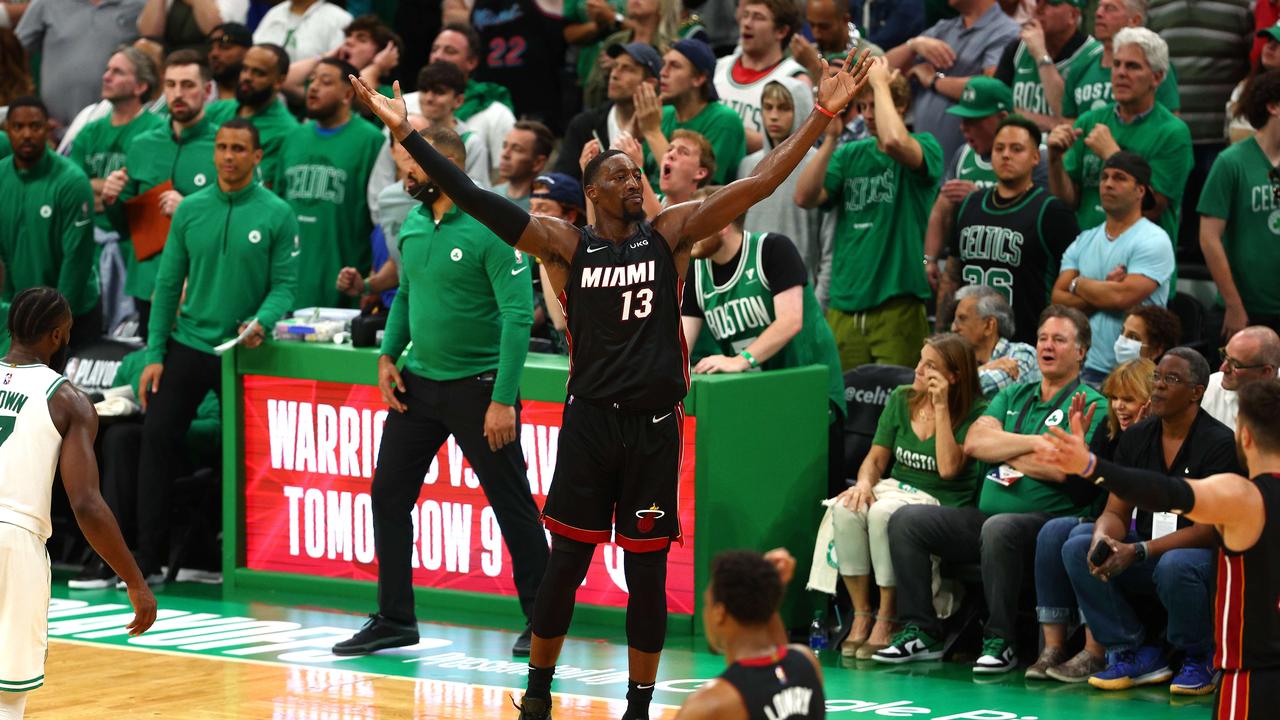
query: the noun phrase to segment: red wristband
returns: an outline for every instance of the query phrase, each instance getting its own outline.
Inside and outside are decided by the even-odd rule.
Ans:
[[[815,102],[815,109],[824,115],[828,117],[833,119],[836,117],[836,113],[828,110],[822,106],[821,107],[820,103]]]

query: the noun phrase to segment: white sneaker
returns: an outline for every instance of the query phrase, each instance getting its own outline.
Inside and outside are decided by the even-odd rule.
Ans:
[[[165,580],[167,572],[167,568],[162,568],[160,572],[145,576],[146,585],[154,589],[164,588],[166,582]],[[127,585],[123,580],[119,580],[114,587],[119,590],[127,590]]]
[[[1007,672],[1017,668],[1018,662],[1012,644],[1002,638],[990,635],[983,643],[983,653],[973,665],[972,672],[982,674],[998,674]]]

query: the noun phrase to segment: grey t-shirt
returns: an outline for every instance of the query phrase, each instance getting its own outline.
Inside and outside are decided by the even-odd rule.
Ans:
[[[398,237],[400,229],[407,217],[420,203],[407,193],[402,182],[398,181],[383,188],[377,195],[378,205],[373,218],[374,222],[382,228],[389,258],[399,267],[402,262]]]
[[[85,107],[100,100],[102,73],[111,55],[120,44],[130,42],[138,37],[137,22],[146,0],[103,0],[96,6],[83,0],[38,0],[30,5],[14,32],[27,51],[41,51],[41,95],[52,116],[65,126]]]
[[[947,76],[966,77],[982,74],[984,68],[997,66],[1005,47],[1019,36],[1019,26],[1002,11],[998,3],[994,3],[971,27],[966,28],[962,16],[938,22],[924,32],[923,36],[940,39],[951,47],[956,57],[955,64],[944,71]],[[964,141],[960,128],[960,118],[945,112],[955,102],[940,93],[925,89],[918,89],[912,105],[915,121],[914,131],[932,133],[942,147],[943,157],[950,158]]]

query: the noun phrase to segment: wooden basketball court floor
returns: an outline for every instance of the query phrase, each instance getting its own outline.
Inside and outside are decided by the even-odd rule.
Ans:
[[[516,718],[508,695],[524,687],[524,662],[508,656],[513,630],[460,624],[421,623],[422,641],[416,646],[354,659],[333,657],[326,649],[361,625],[362,616],[312,609],[327,598],[258,601],[241,597],[225,601],[220,588],[177,583],[157,593],[162,613],[156,627],[145,636],[129,639],[122,629],[130,614],[123,591],[70,591],[56,578],[50,612],[50,647],[45,686],[30,694],[26,717],[38,720],[85,720],[107,718],[326,720],[376,720],[419,718],[483,720]],[[1107,694],[1082,686],[1026,682],[1018,672],[976,683],[966,664],[937,662],[890,668],[823,655],[829,716],[835,718],[911,717],[926,720],[1062,720],[1119,714],[1127,720],[1178,720],[1210,716],[1209,698],[1173,699],[1163,687]],[[556,720],[617,719],[625,709],[625,642],[616,629],[585,628],[600,637],[569,640],[554,684]],[[699,638],[668,641],[651,718],[669,720],[687,694],[723,668],[723,660],[707,651]]]

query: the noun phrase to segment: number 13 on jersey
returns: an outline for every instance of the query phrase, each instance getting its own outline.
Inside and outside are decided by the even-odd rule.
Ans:
[[[645,318],[652,312],[653,291],[649,288],[644,288],[637,291],[628,290],[622,293],[623,299],[622,320],[626,321],[632,318]],[[635,308],[633,312],[633,295]]]

